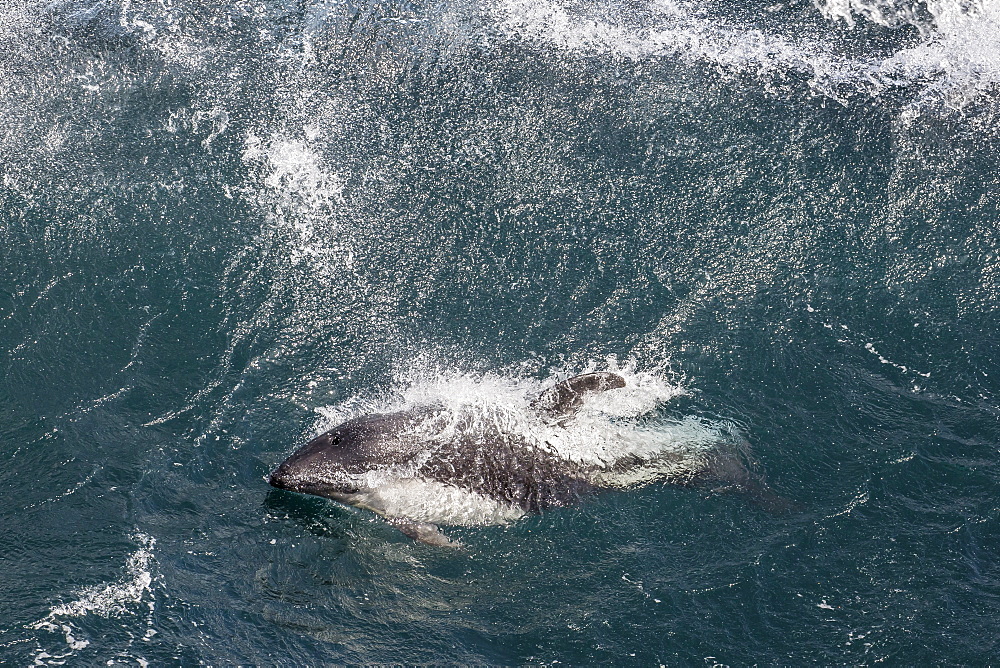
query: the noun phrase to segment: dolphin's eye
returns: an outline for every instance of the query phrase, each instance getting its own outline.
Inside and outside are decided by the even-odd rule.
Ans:
[[[331,440],[331,444],[334,445],[339,445],[341,440],[340,435],[336,434],[332,436]]]

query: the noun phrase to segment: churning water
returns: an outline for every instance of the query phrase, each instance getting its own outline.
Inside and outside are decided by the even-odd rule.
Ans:
[[[640,665],[945,663],[984,664],[998,659],[1000,612],[1000,92],[1000,4],[992,0],[539,0],[326,2],[301,0],[3,0],[0,17],[0,660],[13,664],[619,663]],[[435,403],[488,419],[524,419],[532,396],[575,372],[621,368],[630,390],[599,398],[555,447],[575,459],[600,461],[623,453],[731,447],[796,510],[774,515],[728,492],[648,481],[506,525],[448,528],[466,547],[453,551],[415,543],[370,513],[268,488],[262,477],[302,442],[340,420],[368,412]]]

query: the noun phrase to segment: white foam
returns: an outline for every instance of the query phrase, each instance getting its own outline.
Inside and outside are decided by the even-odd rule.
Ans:
[[[881,69],[898,73],[904,80],[918,82],[929,79],[926,92],[916,105],[936,101],[953,108],[960,108],[1000,85],[1000,3],[993,0],[927,0],[927,8],[933,19],[926,38],[918,45],[898,52],[881,64]],[[918,109],[912,107],[909,114],[914,115]]]
[[[261,205],[269,211],[272,221],[279,227],[293,232],[296,240],[289,247],[290,260],[295,264],[306,262],[322,265],[333,261],[339,268],[352,263],[352,255],[337,233],[334,215],[343,202],[343,181],[338,174],[329,170],[309,140],[308,136],[303,139],[276,133],[266,140],[251,133],[246,136],[243,158],[244,162],[259,169],[263,189],[258,198]]]
[[[928,20],[922,20],[909,4],[878,0],[816,0],[827,18],[853,23],[858,13],[886,26],[910,23],[919,26],[924,36],[917,45],[901,49],[886,58],[855,58],[837,55],[832,45],[812,37],[799,37],[770,33],[709,14],[707,4],[666,0],[649,3],[652,26],[634,29],[604,15],[582,13],[579,8],[556,0],[498,0],[492,8],[501,31],[513,37],[560,50],[591,55],[608,55],[636,61],[661,57],[675,57],[708,63],[726,71],[748,73],[767,78],[795,72],[807,75],[814,91],[844,101],[846,94],[859,92],[877,95],[888,88],[903,85],[919,85],[927,90],[918,100],[918,106],[936,98],[952,105],[969,100],[1000,83],[1000,3],[983,0],[927,0]],[[624,7],[614,15],[629,14]]]
[[[151,570],[154,559],[152,550],[156,540],[144,533],[138,533],[133,537],[141,546],[127,560],[123,577],[117,581],[83,589],[78,599],[52,607],[48,618],[61,617],[77,617],[89,614],[96,614],[103,617],[119,616],[129,611],[131,605],[140,602],[145,595],[151,592],[152,576]]]
[[[305,140],[276,134],[265,140],[252,133],[246,136],[243,160],[248,164],[262,166],[263,184],[280,197],[283,202],[291,202],[315,210],[337,205],[342,202],[343,185],[338,175],[328,172],[320,156]]]
[[[320,208],[329,204],[341,202],[343,186],[338,176],[327,172],[319,155],[303,140],[275,134],[266,142],[254,134],[249,134],[246,138],[243,160],[248,163],[261,162],[265,163],[264,185],[286,198],[296,198],[313,208]]]
[[[68,651],[54,655],[39,648],[34,655],[34,665],[60,664],[75,653],[89,646],[90,641],[77,635],[81,633],[73,623],[72,619],[92,615],[108,618],[136,614],[138,604],[148,598],[146,607],[150,617],[155,608],[155,603],[151,596],[152,592],[155,538],[138,531],[133,537],[140,547],[127,558],[123,575],[119,580],[82,589],[75,600],[52,606],[46,616],[31,625],[33,629],[63,634]]]
[[[894,28],[904,24],[914,25],[923,31],[928,29],[919,9],[923,3],[902,0],[813,0],[814,4],[824,16],[834,21],[842,21],[852,27],[856,25],[856,19],[861,17],[879,25]]]

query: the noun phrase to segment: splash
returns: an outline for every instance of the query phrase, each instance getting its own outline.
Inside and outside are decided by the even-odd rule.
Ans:
[[[653,372],[638,369],[633,362],[620,366],[612,359],[600,368],[620,374],[626,380],[626,387],[590,397],[572,420],[556,423],[542,417],[530,404],[547,388],[574,375],[599,370],[595,364],[573,372],[559,370],[544,379],[513,373],[469,373],[422,363],[401,371],[389,391],[316,409],[322,417],[317,431],[324,431],[350,419],[372,413],[387,413],[433,407],[438,410],[416,427],[417,436],[432,442],[460,438],[465,435],[497,432],[516,436],[519,440],[585,466],[604,469],[629,462],[647,471],[624,482],[650,481],[665,471],[655,470],[666,454],[675,466],[687,455],[696,457],[730,439],[731,427],[694,416],[678,419],[659,418],[657,410],[688,391],[680,384],[672,383]]]
[[[987,97],[1000,86],[1000,3],[984,0],[928,0],[926,7],[932,19],[924,27],[926,38],[918,45],[901,51],[886,61],[882,67],[900,72],[904,79],[915,82],[927,81],[925,92],[908,111],[911,116],[934,102],[953,109],[961,109],[972,102]]]
[[[315,137],[308,129],[306,139],[298,139],[276,134],[266,141],[253,134],[247,136],[243,159],[246,164],[257,166],[265,188],[259,199],[261,205],[270,209],[272,218],[276,225],[291,230],[297,238],[291,249],[293,265],[311,258],[317,261],[334,258],[339,262],[343,261],[344,251],[339,244],[331,243],[332,232],[330,219],[343,200],[343,183],[339,176],[327,169],[319,155],[310,144],[309,139]]]

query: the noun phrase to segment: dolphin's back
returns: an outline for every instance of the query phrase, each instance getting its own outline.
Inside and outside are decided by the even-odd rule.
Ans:
[[[572,505],[595,490],[580,467],[516,436],[496,431],[474,437],[466,437],[452,442],[441,444],[422,466],[418,474],[443,482],[474,491],[480,494],[536,513],[549,508]]]

